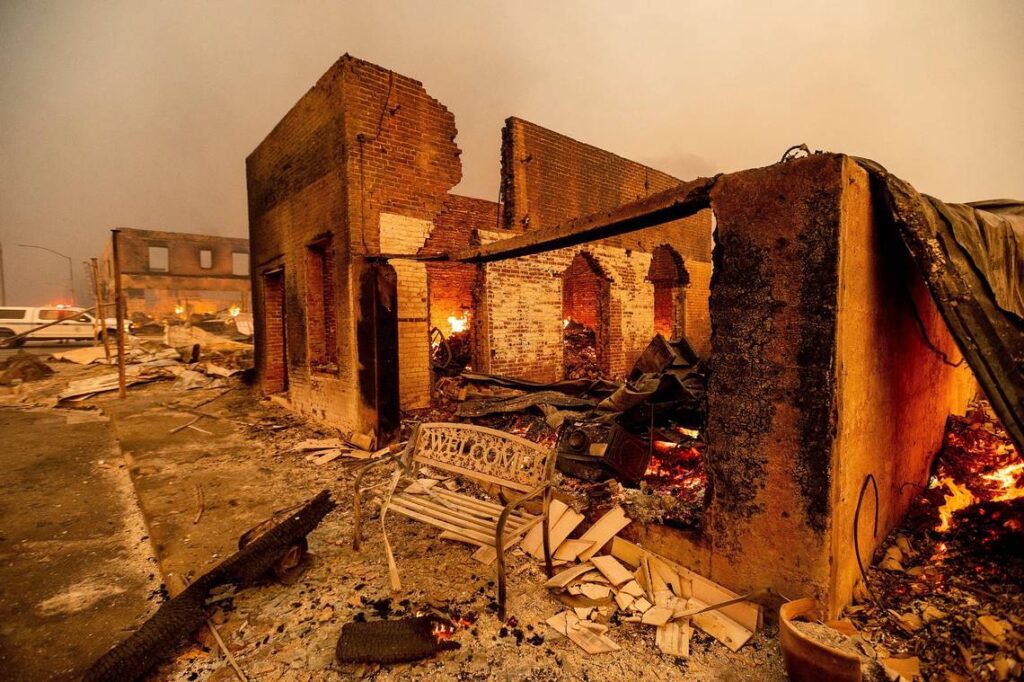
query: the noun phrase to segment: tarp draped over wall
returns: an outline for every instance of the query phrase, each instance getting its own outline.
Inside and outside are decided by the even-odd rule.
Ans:
[[[1024,201],[999,200],[962,204],[948,204],[919,193],[909,184],[890,174],[880,164],[864,159],[856,160],[870,175],[877,204],[897,228],[922,274],[936,303],[960,349],[1019,451],[1024,453]]]

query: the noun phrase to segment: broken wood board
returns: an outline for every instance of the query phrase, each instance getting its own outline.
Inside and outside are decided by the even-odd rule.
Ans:
[[[615,557],[609,555],[593,556],[590,561],[608,580],[611,584],[617,587],[626,583],[632,580],[632,573],[621,564]]]
[[[688,621],[682,620],[668,622],[658,627],[656,634],[656,644],[662,653],[680,658],[689,658],[689,645],[692,634],[692,628]]]
[[[343,452],[342,450],[336,450],[332,451],[329,451],[311,460],[314,465],[323,465],[335,460],[342,456]]]
[[[584,519],[583,515],[568,507],[561,516],[558,522],[551,528],[549,538],[551,547],[558,547],[567,539],[569,535]],[[540,559],[544,559],[543,545],[542,541],[534,552],[531,553],[534,558]]]
[[[546,624],[557,632],[567,637],[587,653],[591,655],[616,651],[621,649],[616,643],[604,636],[602,628],[592,623],[584,624],[572,611],[564,611],[547,620]]]
[[[672,618],[673,609],[662,606],[653,606],[645,611],[641,621],[643,624],[661,626],[665,624]]]
[[[590,563],[583,563],[567,569],[557,574],[544,583],[544,588],[555,588],[560,589],[565,587],[575,579],[595,569]]]
[[[585,551],[578,556],[581,561],[588,560],[619,532],[632,521],[626,515],[621,506],[616,506],[604,515],[583,534],[580,539],[592,541],[595,545],[590,549]]]
[[[611,590],[608,586],[595,583],[582,583],[579,587],[582,595],[590,599],[597,600],[603,600],[608,599],[611,595]]]
[[[709,610],[689,617],[692,623],[727,646],[731,651],[736,652],[752,637],[753,632],[727,617],[719,611]],[[686,604],[687,610],[701,609],[706,608],[708,604],[692,597]]]
[[[337,438],[331,438],[329,439],[308,439],[300,442],[291,448],[294,451],[303,451],[330,450],[346,447],[346,443],[341,439]]]
[[[489,565],[497,559],[497,550],[492,546],[481,546],[478,550],[471,555],[473,559],[485,565]],[[539,526],[539,518],[536,522],[525,525],[516,530],[513,534],[509,535],[504,545],[504,550],[506,551],[516,545],[527,528],[532,528],[535,524]]]
[[[554,559],[560,561],[572,561],[582,552],[591,547],[593,543],[587,540],[571,539],[566,539],[555,551],[553,555]]]
[[[403,490],[405,494],[426,494],[428,490],[438,483],[438,479],[427,478],[423,478],[415,481]]]
[[[706,604],[715,604],[739,598],[739,595],[687,568],[662,556],[644,549],[617,536],[612,543],[611,554],[631,567],[642,564],[641,557],[653,557],[659,562],[669,567],[678,574],[684,584],[689,583],[691,594],[677,596],[691,596]],[[753,602],[746,601],[723,606],[718,610],[725,616],[751,632],[755,631],[761,625],[761,607]]]
[[[539,524],[528,533],[521,544],[521,548],[528,554],[536,556],[536,553],[539,549],[543,558],[543,529]],[[565,503],[558,499],[554,499],[549,503],[548,527],[550,536],[551,531],[564,513],[569,508]]]

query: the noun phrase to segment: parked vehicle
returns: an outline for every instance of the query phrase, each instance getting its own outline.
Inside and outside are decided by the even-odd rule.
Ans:
[[[0,341],[34,329],[40,329],[27,337],[15,341],[12,345],[21,346],[27,340],[92,340],[97,332],[96,317],[80,308],[58,306],[50,307],[0,307]],[[107,318],[102,321],[109,333],[116,333],[117,327],[116,318]],[[125,331],[131,331],[130,323],[125,321]]]

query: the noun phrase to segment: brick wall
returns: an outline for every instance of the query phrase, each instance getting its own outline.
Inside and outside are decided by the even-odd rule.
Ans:
[[[442,210],[434,220],[434,227],[420,253],[426,255],[433,255],[460,250],[471,245],[473,232],[477,230],[493,230],[498,223],[499,206],[496,202],[450,194]],[[427,263],[430,305],[430,327],[436,327],[446,334],[451,333],[448,317],[462,318],[468,311],[471,315],[474,307],[474,289],[477,285],[478,267],[469,263]]]
[[[391,259],[391,263],[397,275],[399,349],[400,404],[403,409],[414,409],[429,405],[431,390],[428,289],[427,269],[425,263],[402,259]],[[422,248],[432,227],[430,221],[382,212],[380,216],[380,244],[382,252],[415,254]]]
[[[653,286],[645,279],[652,259],[650,254],[622,249],[598,242],[484,265],[477,309],[478,337],[474,364],[484,371],[544,381],[563,379],[564,369],[563,346],[563,276],[578,254],[586,253],[609,278],[607,299],[607,365],[611,376],[622,377],[647,345],[653,333],[654,305]],[[508,237],[508,232],[480,231],[481,243],[487,243]]]
[[[502,175],[503,227],[511,232],[550,227],[582,215],[609,210],[679,184],[679,180],[669,175],[515,117],[507,119],[502,138]],[[713,216],[709,209],[690,217],[602,241],[607,246],[649,253],[666,244],[679,254],[687,270],[705,270],[710,273]],[[677,311],[675,332],[685,334],[699,353],[707,353],[710,347],[710,326],[708,309],[709,277],[692,277],[684,289],[676,289],[672,307]]]
[[[283,273],[277,272],[264,276],[262,289],[263,299],[261,308],[264,312],[264,342],[262,348],[263,356],[263,388],[268,393],[277,393],[287,388],[287,376],[285,322],[283,315],[284,309],[284,280]]]
[[[290,399],[297,410],[347,430],[363,430],[377,426],[382,398],[376,389],[375,355],[357,338],[356,329],[364,314],[364,303],[358,295],[360,275],[366,268],[363,257],[381,252],[380,215],[384,213],[432,222],[462,174],[453,115],[427,93],[420,82],[346,55],[337,61],[292,108],[247,160],[250,230],[254,274],[283,265]],[[333,376],[309,371],[306,248],[327,238],[334,247],[338,370]],[[256,327],[256,363],[258,380],[266,387],[266,316],[257,294]],[[398,318],[423,316],[422,309],[407,310],[411,300],[404,294],[397,303]],[[426,276],[408,272],[405,283]]]

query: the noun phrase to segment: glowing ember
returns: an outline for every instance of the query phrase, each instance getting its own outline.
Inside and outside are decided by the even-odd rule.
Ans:
[[[466,331],[468,329],[469,319],[469,314],[468,311],[463,313],[462,317],[450,316],[447,319],[451,333],[458,333]]]
[[[563,329],[567,328],[570,323],[570,318],[567,318],[563,319]]]
[[[232,305],[228,310],[230,317],[237,317],[241,312],[241,308],[237,305]]]
[[[174,309],[175,315],[179,315],[183,314],[185,309],[182,305],[176,305]]]

